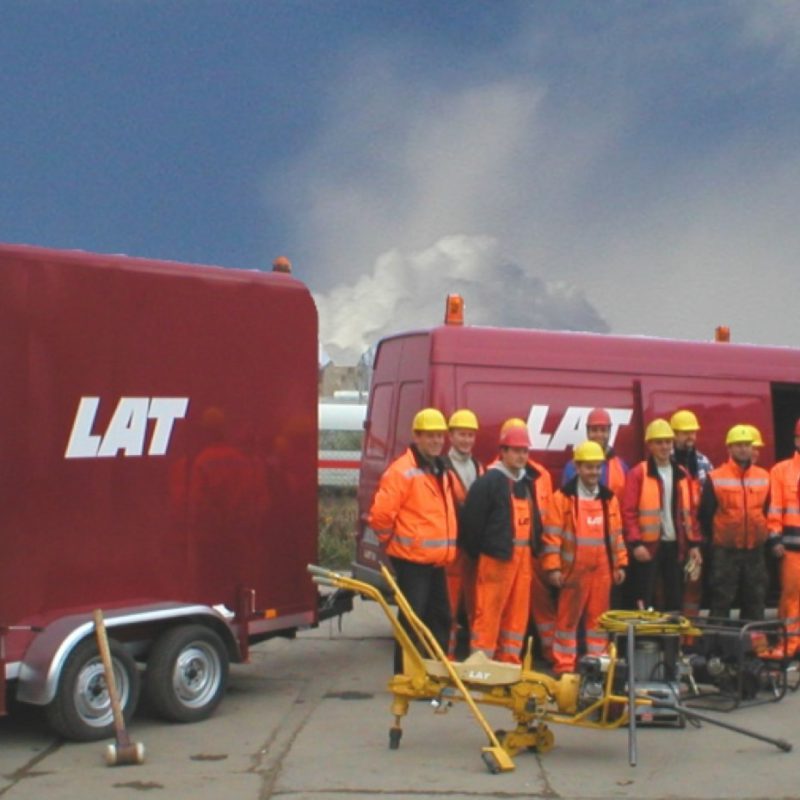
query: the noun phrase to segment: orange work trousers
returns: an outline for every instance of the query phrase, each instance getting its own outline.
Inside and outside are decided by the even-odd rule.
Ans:
[[[691,619],[699,616],[701,606],[703,590],[703,585],[702,576],[696,580],[685,579],[682,602],[682,612],[684,616]]]
[[[474,617],[475,599],[475,587],[477,567],[477,562],[459,547],[455,560],[446,567],[447,586],[452,618],[452,623],[449,641],[448,654],[452,660],[455,656],[457,641],[459,614],[462,602],[467,621]]]
[[[471,625],[471,648],[473,652],[479,650],[495,660],[516,664],[521,663],[520,653],[523,647],[529,616],[531,585],[532,561],[530,548],[527,544],[515,546],[510,561],[503,561],[481,554],[478,560],[475,593],[475,613]]]
[[[783,619],[786,626],[788,638],[787,646],[788,650],[787,656],[792,656],[800,650],[800,553],[786,550],[782,558],[781,571],[781,593],[779,603],[779,617]]]
[[[552,662],[553,658],[553,643],[556,619],[556,603],[553,596],[553,590],[546,581],[545,574],[538,559],[534,559],[532,571],[531,590],[531,615],[533,619],[541,646],[542,654],[546,660]]]
[[[556,617],[556,626],[553,647],[553,665],[556,675],[576,670],[578,646],[577,633],[582,618],[584,622],[587,653],[591,655],[601,655],[607,651],[608,639],[606,632],[598,626],[598,618],[609,609],[612,577],[603,540],[598,540],[596,545],[583,545],[578,547],[575,563],[559,593]]]

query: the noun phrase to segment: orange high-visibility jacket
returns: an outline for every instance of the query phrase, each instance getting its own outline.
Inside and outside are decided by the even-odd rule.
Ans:
[[[717,504],[711,522],[712,544],[727,548],[752,549],[761,546],[767,538],[767,524],[765,508],[769,494],[769,473],[763,468],[753,465],[744,470],[730,458],[725,464],[709,472],[710,489],[704,489],[704,493],[713,492]],[[703,509],[708,508],[708,503],[703,503]]]
[[[625,466],[623,461],[617,456],[611,456],[607,461],[607,486],[614,494],[618,499],[623,495],[625,485],[627,468]]]
[[[767,520],[770,539],[770,544],[773,539],[781,542],[787,550],[800,551],[800,453],[796,452],[792,458],[777,463],[772,469],[770,475],[770,501]]]
[[[438,459],[438,476],[425,463],[415,448],[411,447],[388,467],[381,479],[370,510],[368,521],[384,545],[388,555],[419,563],[443,566],[453,561],[456,555],[457,523],[451,476]]]
[[[576,521],[578,517],[577,476],[554,493],[544,527],[541,564],[544,571],[560,570],[568,575],[574,563],[576,550],[579,545],[576,532]],[[599,498],[602,502],[605,544],[611,572],[627,565],[628,557],[622,532],[622,519],[618,501],[614,494],[607,486],[599,485]]]
[[[663,486],[654,460],[649,458],[634,467],[628,472],[622,510],[626,541],[631,548],[643,544],[652,551],[656,551],[661,535],[661,515]],[[689,473],[682,467],[673,463],[673,495],[670,499],[673,519],[675,525],[679,560],[684,558],[688,547],[698,546],[701,540],[694,517]]]

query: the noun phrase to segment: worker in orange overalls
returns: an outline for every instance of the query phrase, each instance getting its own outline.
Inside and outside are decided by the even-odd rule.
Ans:
[[[627,474],[629,468],[626,462],[615,453],[611,443],[612,419],[610,413],[604,408],[593,408],[586,417],[586,440],[598,443],[603,450],[605,457],[600,478],[600,482],[612,491],[621,505]],[[630,587],[624,584],[612,587],[611,605],[615,608],[621,608],[633,604],[626,594],[631,594]],[[575,477],[576,471],[574,461],[570,460],[566,464],[562,473],[562,487]]]
[[[611,586],[623,583],[628,558],[622,533],[622,520],[618,501],[612,490],[599,482],[605,455],[598,442],[586,441],[574,448],[573,454],[576,476],[555,493],[544,528],[542,564],[549,582],[560,589],[557,608],[555,638],[553,646],[553,667],[556,675],[575,671],[577,660],[577,634],[582,619],[585,627],[587,652],[591,655],[602,655],[607,649],[607,633],[598,627],[598,618],[609,609]]]
[[[451,624],[450,606],[447,591],[445,568],[456,556],[457,524],[451,477],[441,457],[444,446],[447,425],[443,414],[435,408],[426,408],[416,414],[412,423],[413,444],[389,466],[382,476],[369,513],[368,523],[383,545],[393,567],[398,585],[415,613],[430,630],[443,650],[447,649]],[[402,672],[402,653],[398,643],[395,649],[395,674]],[[417,638],[401,613],[400,621],[413,639]]]
[[[548,662],[552,662],[552,648],[555,629],[557,590],[549,585],[541,565],[541,536],[534,534],[530,606],[531,614],[541,650],[542,657]],[[553,493],[552,477],[545,466],[531,458],[529,453],[527,463],[528,469],[535,478],[534,483],[537,504],[542,520],[546,517]],[[527,423],[523,418],[508,418],[501,427],[501,435],[511,427],[519,427],[527,430]]]
[[[533,542],[541,534],[542,518],[535,485],[540,476],[528,466],[529,438],[526,427],[510,426],[503,431],[500,438],[500,458],[470,487],[462,513],[460,533],[462,544],[469,555],[478,559],[474,616],[471,622],[471,651],[479,651],[496,660],[518,664],[528,626]]]
[[[789,656],[794,655],[800,651],[800,419],[797,419],[794,431],[795,454],[790,458],[775,464],[770,473],[770,500],[767,519],[768,533],[767,543],[773,556],[781,559],[781,592],[778,611],[786,626],[788,637],[787,647]]]
[[[452,414],[448,421],[448,434],[450,442],[450,449],[444,457],[444,462],[451,475],[457,514],[461,512],[468,490],[477,478],[485,472],[484,466],[472,455],[479,426],[476,414],[469,409],[459,409]],[[459,625],[459,618],[463,607],[464,617],[468,620],[474,614],[474,590],[476,575],[476,563],[460,546],[455,560],[446,567],[447,582],[452,620],[448,651],[450,657],[455,659]]]

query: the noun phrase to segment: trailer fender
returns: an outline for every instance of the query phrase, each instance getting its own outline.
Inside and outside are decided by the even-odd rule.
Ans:
[[[65,663],[73,649],[88,636],[93,635],[94,625],[91,612],[85,612],[59,618],[48,625],[31,642],[19,667],[16,697],[21,702],[37,705],[47,705],[55,698],[61,673]],[[232,626],[232,615],[206,605],[166,604],[159,604],[115,609],[104,611],[106,627],[111,630],[138,625],[164,624],[168,625],[177,620],[192,620],[205,623],[221,636],[234,661],[239,652]]]

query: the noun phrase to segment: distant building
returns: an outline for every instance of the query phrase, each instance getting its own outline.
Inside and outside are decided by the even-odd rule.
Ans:
[[[319,375],[319,397],[332,397],[336,395],[343,397],[342,392],[353,392],[353,400],[364,402],[369,388],[369,382],[371,370],[363,364],[355,366],[338,366],[330,362],[320,368]]]

